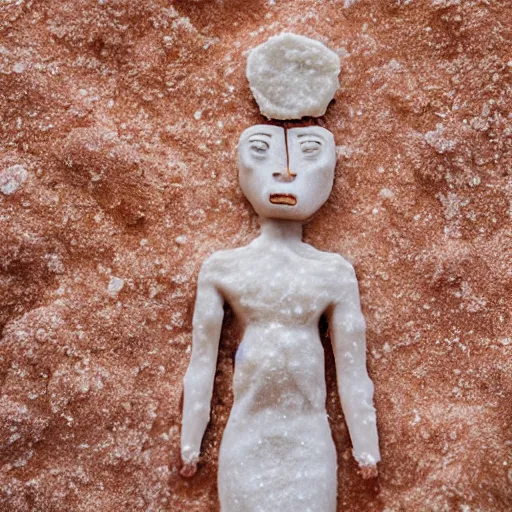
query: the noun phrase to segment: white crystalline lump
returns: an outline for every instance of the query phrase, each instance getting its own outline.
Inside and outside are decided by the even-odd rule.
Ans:
[[[0,191],[5,195],[10,195],[16,192],[24,183],[27,179],[28,173],[25,168],[21,165],[17,164],[10,167],[4,170],[0,170]]]
[[[110,295],[115,295],[119,292],[121,291],[124,286],[124,280],[115,276],[110,279],[107,290]]]
[[[338,55],[319,42],[306,37],[289,33],[284,33],[278,36],[271,37],[268,41],[252,50],[248,58],[246,73],[252,91],[262,114],[268,118],[281,119],[299,119],[305,116],[319,117],[324,114],[339,85],[338,78],[340,71],[340,63]]]

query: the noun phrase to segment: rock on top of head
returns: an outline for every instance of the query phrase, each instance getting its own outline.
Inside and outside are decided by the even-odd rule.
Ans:
[[[255,48],[250,52],[247,63],[246,74],[252,91],[262,114],[268,118],[284,120],[299,119],[306,116],[317,117],[324,115],[328,105],[332,99],[339,85],[340,61],[337,54],[318,41],[299,35],[288,33],[269,38],[266,42]]]

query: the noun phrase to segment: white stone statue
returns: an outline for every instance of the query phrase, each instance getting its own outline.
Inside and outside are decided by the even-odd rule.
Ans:
[[[302,226],[326,201],[331,191],[336,160],[334,138],[331,132],[319,126],[285,127],[271,125],[255,125],[242,132],[238,147],[239,177],[242,190],[261,219],[261,235],[245,247],[216,252],[204,263],[199,276],[193,323],[192,357],[184,379],[184,400],[181,444],[182,476],[192,476],[196,471],[201,443],[209,418],[224,302],[228,303],[244,325],[243,338],[236,353],[233,384],[234,404],[220,445],[218,479],[221,512],[336,512],[337,458],[326,411],[326,390],[323,347],[319,335],[320,315],[327,315],[336,365],[339,394],[353,445],[353,453],[365,478],[377,476],[376,464],[380,459],[375,410],[373,406],[373,384],[367,373],[365,349],[365,321],[361,311],[357,279],[352,265],[339,255],[320,251],[302,241]]]

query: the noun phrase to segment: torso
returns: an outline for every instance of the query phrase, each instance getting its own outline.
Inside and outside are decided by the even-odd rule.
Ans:
[[[233,387],[234,403],[220,446],[218,479],[221,510],[227,512],[280,510],[284,512],[321,510],[330,512],[336,510],[336,452],[325,408],[326,397],[323,348],[319,336],[318,323],[321,316],[337,298],[343,285],[343,275],[352,267],[338,255],[320,252],[305,243],[280,244],[260,238],[243,248],[215,253],[209,266],[209,274],[215,286],[232,308],[244,327],[244,334],[236,355]]]
[[[284,413],[309,414],[313,412],[322,413],[325,409],[325,391],[324,354],[318,331],[318,324],[321,316],[335,299],[339,289],[339,280],[334,277],[340,273],[340,256],[327,253],[323,253],[304,243],[293,245],[280,245],[257,239],[246,247],[217,253],[215,264],[215,285],[232,308],[244,327],[244,335],[236,355],[233,387],[235,400],[230,420],[248,421],[262,414],[280,415]]]

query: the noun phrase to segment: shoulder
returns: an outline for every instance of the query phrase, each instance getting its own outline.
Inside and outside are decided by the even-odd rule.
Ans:
[[[331,261],[333,266],[334,266],[338,276],[339,276],[345,280],[357,280],[355,270],[352,264],[347,260],[340,255],[334,253],[330,255],[332,259]]]
[[[311,255],[315,257],[315,259],[327,267],[331,271],[331,275],[336,276],[338,281],[339,279],[348,280],[356,279],[354,268],[350,262],[337,253],[321,251],[312,246],[308,246]]]
[[[338,254],[330,254],[329,261],[331,268],[332,279],[331,283],[333,287],[333,296],[335,301],[341,300],[358,293],[359,286],[354,267],[350,262]]]
[[[217,251],[210,255],[203,263],[199,273],[199,277],[201,280],[214,281],[233,270],[233,267],[236,262],[244,254],[245,247],[230,249]]]
[[[350,302],[354,306],[359,303],[359,286],[354,267],[349,261],[338,254],[320,251],[317,250],[317,261],[321,262],[327,280],[326,285],[326,289],[331,297],[332,305],[339,303],[349,304]]]

